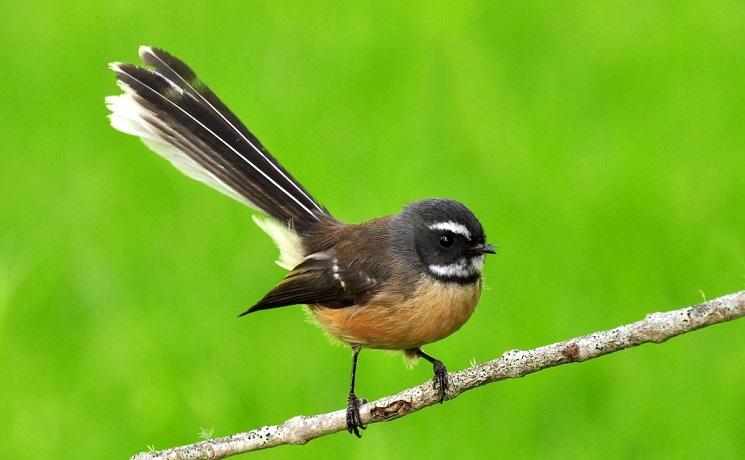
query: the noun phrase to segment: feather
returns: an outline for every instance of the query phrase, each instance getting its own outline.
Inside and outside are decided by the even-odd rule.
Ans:
[[[241,316],[257,311],[292,305],[306,304],[311,305],[319,305],[330,308],[341,308],[363,304],[379,290],[381,284],[378,280],[355,267],[342,266],[332,253],[315,253],[308,256],[287,275],[277,286],[268,293],[255,305],[240,315]]]
[[[113,63],[109,66],[113,69],[124,94],[105,98],[112,126],[121,131],[141,138],[148,147],[171,162],[175,167],[188,176],[202,182],[239,201],[270,216],[288,231],[301,234],[323,217],[330,218],[329,214],[271,155],[209,88],[200,81],[188,66],[164,51],[149,47],[141,47],[140,54],[144,62],[154,68],[150,69],[128,64]],[[283,252],[279,259],[282,264],[289,267],[301,249],[289,249],[294,244],[296,248],[302,247],[270,224],[259,226],[270,234]]]
[[[264,218],[254,215],[253,220],[259,227],[271,237],[278,248],[280,252],[279,258],[276,262],[279,266],[287,270],[291,270],[296,266],[302,262],[305,252],[301,240],[297,234],[286,226],[281,224],[270,218]]]

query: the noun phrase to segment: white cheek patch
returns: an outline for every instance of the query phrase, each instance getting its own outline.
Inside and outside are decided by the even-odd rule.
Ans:
[[[480,256],[469,259],[467,258],[462,258],[454,263],[445,265],[431,264],[428,267],[431,273],[440,276],[448,278],[469,278],[480,273],[484,263],[484,256]]]
[[[461,235],[470,241],[471,237],[471,233],[466,226],[456,222],[452,221],[447,221],[445,222],[439,222],[429,225],[429,229],[434,230],[440,230],[452,232],[452,233]]]
[[[485,258],[484,255],[479,255],[481,256],[474,257],[470,259],[471,265],[475,270],[475,271],[480,272],[483,267]]]
[[[136,99],[134,90],[120,80],[118,84],[125,94],[105,97],[106,105],[111,112],[109,116],[111,124],[114,128],[128,134],[139,137],[149,148],[172,163],[176,168],[189,177],[203,183],[248,206],[252,206],[248,200],[167,140],[164,136],[162,128],[155,126],[148,118],[152,119],[153,115]],[[118,71],[119,63],[112,63],[109,67]],[[171,81],[166,79],[174,89],[178,89]]]

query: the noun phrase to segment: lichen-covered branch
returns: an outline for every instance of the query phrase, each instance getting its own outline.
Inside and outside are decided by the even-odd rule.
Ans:
[[[450,374],[451,388],[447,399],[452,399],[466,391],[495,381],[521,377],[553,366],[586,360],[650,342],[660,343],[672,337],[704,327],[745,316],[745,290],[685,308],[663,313],[651,313],[638,322],[529,350],[511,350],[504,353],[500,358]],[[279,425],[269,425],[250,431],[165,450],[140,453],[134,456],[131,460],[180,460],[219,459],[245,452],[287,444],[304,444],[313,439],[347,429],[344,409],[333,412],[312,416],[296,416]],[[366,404],[360,410],[363,422],[368,424],[386,421],[401,417],[437,403],[439,398],[428,381],[423,384]]]

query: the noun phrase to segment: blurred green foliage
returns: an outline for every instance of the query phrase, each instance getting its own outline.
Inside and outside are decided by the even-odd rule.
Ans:
[[[202,428],[221,435],[344,406],[351,352],[332,345],[295,307],[239,319],[235,317],[282,277],[271,241],[252,224],[246,208],[185,177],[134,139],[109,128],[102,97],[118,92],[106,62],[135,60],[139,44],[160,45],[186,60],[303,183],[341,219],[354,222],[396,211],[409,200],[443,196],[461,200],[474,210],[501,251],[486,266],[487,289],[473,319],[455,335],[425,349],[455,369],[498,356],[503,350],[536,346],[636,320],[651,311],[682,306],[745,288],[745,9],[740,2],[376,2],[364,3],[236,2],[34,1],[2,4],[0,208],[0,457],[32,459],[124,458],[151,445],[159,449],[194,441]],[[350,459],[482,457],[603,458],[745,458],[745,322],[737,321],[677,338],[662,346],[648,346],[578,365],[567,366],[469,392],[451,403],[368,429],[362,442],[342,433],[299,446],[253,453],[254,458],[316,458],[329,455]],[[360,356],[359,394],[372,399],[429,379],[429,365],[406,369],[397,355],[367,350]]]

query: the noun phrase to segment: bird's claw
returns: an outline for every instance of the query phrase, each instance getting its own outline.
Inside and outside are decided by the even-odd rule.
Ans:
[[[356,437],[361,438],[360,429],[365,430],[367,426],[363,424],[359,410],[360,406],[366,402],[364,399],[359,399],[354,393],[350,393],[348,399],[346,414],[346,418],[347,430],[350,434],[354,434]]]
[[[446,368],[444,364],[439,360],[435,360],[433,364],[434,375],[433,382],[433,389],[437,390],[440,403],[443,403],[446,397],[449,387],[448,373]]]

